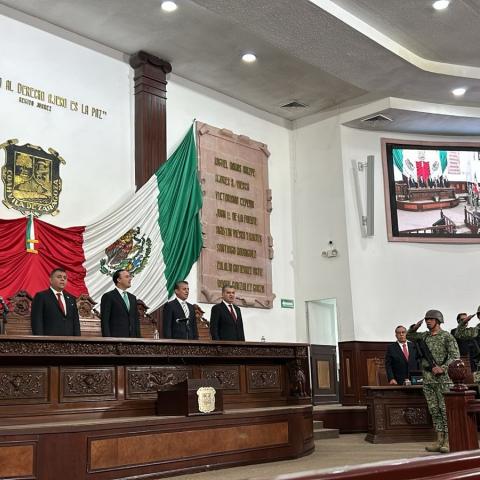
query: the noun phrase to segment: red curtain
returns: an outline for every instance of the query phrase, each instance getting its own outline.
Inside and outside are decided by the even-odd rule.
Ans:
[[[63,228],[54,226],[40,220],[34,219],[35,238],[39,241],[34,245],[39,254],[30,253],[26,252],[26,232],[27,218],[12,220],[0,220],[0,296],[7,299],[21,290],[25,290],[32,296],[38,292],[49,287],[49,274],[55,268],[60,267],[66,269],[68,276],[67,291],[75,296],[88,292],[84,281],[86,273],[84,266],[83,237],[84,227],[77,227]]]
[[[416,164],[417,178],[422,178],[425,183],[429,178],[430,176],[430,166],[429,162],[421,161],[416,161]]]

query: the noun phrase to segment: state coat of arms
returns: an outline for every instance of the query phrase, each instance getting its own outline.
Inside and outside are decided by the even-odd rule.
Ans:
[[[5,164],[1,170],[1,175],[4,186],[4,196],[3,203],[8,207],[19,211],[23,214],[33,213],[36,217],[45,214],[57,215],[58,211],[59,197],[62,188],[62,181],[60,177],[60,163],[65,164],[65,160],[54,150],[49,148],[47,153],[40,147],[28,143],[22,146],[17,145],[18,140],[13,139],[0,145],[5,151]]]
[[[141,231],[140,227],[136,227],[129,230],[113,243],[104,250],[107,257],[100,260],[100,272],[106,275],[111,275],[117,270],[127,270],[132,276],[138,273],[144,269],[148,261],[151,251],[151,239],[145,236],[146,234],[141,235]]]

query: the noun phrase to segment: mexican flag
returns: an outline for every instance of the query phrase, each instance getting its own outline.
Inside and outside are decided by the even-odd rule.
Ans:
[[[197,174],[197,160],[193,125],[177,149],[149,180],[124,205],[92,225],[66,228],[56,227],[33,217],[14,220],[0,220],[0,295],[7,298],[24,289],[32,296],[38,291],[47,288],[49,272],[57,267],[64,267],[68,274],[67,290],[75,296],[87,292],[96,303],[104,293],[114,288],[111,276],[115,270],[126,269],[134,276],[131,291],[153,311],[167,301],[176,281],[185,278],[198,258],[202,247],[202,237],[199,214],[202,204],[202,196]]]
[[[411,158],[411,152],[406,150],[406,155],[404,155],[404,149],[394,148],[392,152],[394,164],[402,174],[404,176],[407,178],[411,178],[417,181],[417,174],[416,167]]]

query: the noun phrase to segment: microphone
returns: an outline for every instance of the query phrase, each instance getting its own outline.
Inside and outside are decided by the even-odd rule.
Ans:
[[[3,307],[3,311],[6,315],[9,311],[8,307],[3,299],[4,298],[0,296],[0,305],[4,306]]]
[[[189,320],[190,319],[185,317],[183,318],[178,318],[175,320],[177,324],[181,322],[188,322]]]

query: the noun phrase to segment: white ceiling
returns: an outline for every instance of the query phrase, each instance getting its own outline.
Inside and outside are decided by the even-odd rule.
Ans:
[[[143,50],[171,62],[175,74],[286,119],[293,120],[347,103],[361,102],[363,98],[395,97],[462,106],[480,106],[480,0],[453,0],[449,10],[435,12],[428,0],[178,0],[178,11],[168,14],[160,9],[161,0],[0,0],[1,4],[40,19],[127,54]],[[254,51],[258,57],[257,63],[248,65],[240,61],[240,54],[246,51]],[[288,110],[280,106],[293,100],[306,104],[309,108]],[[454,98],[450,91],[459,85],[469,88],[463,99]],[[473,134],[478,134],[480,130],[477,121]]]

